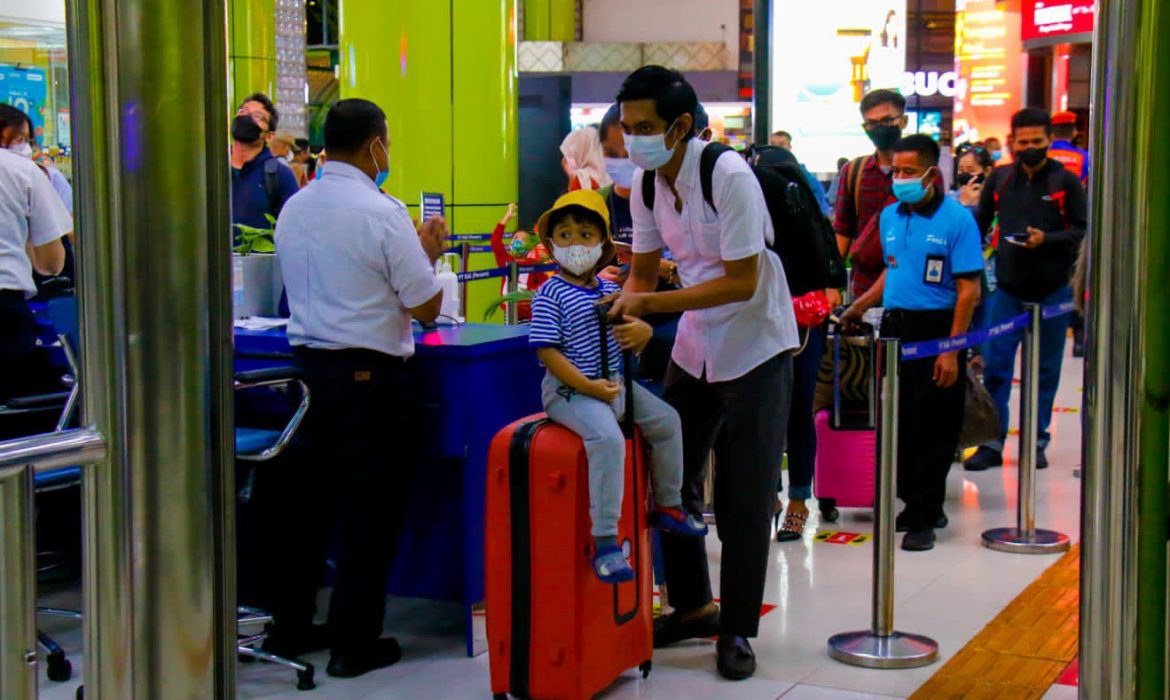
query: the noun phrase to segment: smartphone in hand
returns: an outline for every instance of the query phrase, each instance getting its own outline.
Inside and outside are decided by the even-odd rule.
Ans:
[[[1030,235],[1026,233],[1013,233],[1005,235],[1005,239],[1010,243],[1022,246],[1026,244],[1030,237]]]

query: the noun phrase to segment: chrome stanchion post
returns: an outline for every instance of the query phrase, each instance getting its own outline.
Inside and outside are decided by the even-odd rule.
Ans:
[[[1021,364],[1021,378],[1020,437],[1019,441],[1017,527],[996,528],[983,532],[982,541],[986,547],[1000,551],[1037,554],[1066,552],[1071,544],[1069,536],[1058,532],[1035,528],[1035,499],[1036,458],[1038,447],[1040,341],[1042,310],[1039,304],[1031,304],[1026,307],[1029,319],[1023,340],[1023,358]]]
[[[0,469],[0,580],[0,698],[35,698],[37,690],[37,667],[35,613],[36,587],[36,564],[33,522],[33,469],[27,465]]]
[[[924,636],[896,631],[894,627],[895,499],[896,466],[898,450],[899,368],[901,348],[899,339],[881,339],[885,373],[882,385],[882,396],[877,461],[877,480],[875,494],[874,566],[871,629],[838,634],[828,640],[829,655],[834,659],[850,665],[878,669],[900,669],[915,668],[931,664],[938,658],[938,643]]]
[[[507,293],[510,295],[517,293],[519,286],[519,266],[515,260],[508,262]],[[508,325],[515,325],[519,323],[518,308],[518,302],[514,299],[506,302],[505,311],[505,323]]]
[[[460,308],[465,319],[470,317],[468,310],[468,294],[469,284],[465,282],[459,285],[460,303]],[[462,272],[466,274],[470,272],[470,256],[471,258],[470,244],[466,241],[461,244],[461,260]]]

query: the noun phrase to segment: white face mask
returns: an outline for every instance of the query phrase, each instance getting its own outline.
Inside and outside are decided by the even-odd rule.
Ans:
[[[31,145],[27,142],[20,142],[20,143],[9,146],[7,150],[17,155],[26,158],[32,158],[33,152]]]
[[[677,119],[663,134],[645,135],[634,135],[624,134],[624,141],[631,162],[636,166],[646,171],[655,170],[669,163],[674,153],[674,149],[678,144],[677,140],[672,148],[668,148],[665,143],[666,134],[670,132],[677,123]]]
[[[621,158],[605,157],[607,175],[620,187],[630,189],[632,185],[632,178],[636,167],[629,158]]]
[[[575,276],[582,277],[594,271],[602,255],[603,245],[589,246],[578,244],[567,247],[553,246],[553,257],[560,266]]]

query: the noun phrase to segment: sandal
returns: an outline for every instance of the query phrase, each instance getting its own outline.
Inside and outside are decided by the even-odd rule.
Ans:
[[[801,540],[808,520],[808,514],[790,513],[785,514],[784,521],[782,527],[777,531],[776,538],[776,542],[788,542]]]

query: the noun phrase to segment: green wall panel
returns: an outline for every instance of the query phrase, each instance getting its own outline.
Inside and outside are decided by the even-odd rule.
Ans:
[[[229,97],[233,111],[243,97],[258,90],[272,96],[275,92],[276,67],[275,28],[275,0],[229,0],[229,70],[230,76]]]
[[[570,42],[576,40],[576,4],[574,0],[524,0],[524,39],[530,41],[553,41]]]
[[[340,0],[340,97],[361,97],[376,102],[386,111],[391,134],[391,171],[384,190],[407,203],[416,216],[421,192],[443,192],[452,233],[488,233],[518,195],[517,90],[515,0],[403,0],[390,6],[381,0]],[[481,321],[486,305],[499,296],[499,279],[470,284],[465,314],[471,322]],[[472,255],[471,270],[495,267],[491,254]]]

